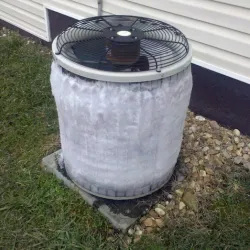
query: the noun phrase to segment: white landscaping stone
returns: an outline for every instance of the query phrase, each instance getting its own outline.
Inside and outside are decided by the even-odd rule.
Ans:
[[[207,175],[205,170],[200,170],[200,175],[201,177],[205,177]]]
[[[245,143],[243,142],[240,143],[236,146],[239,148],[243,148],[245,145]]]
[[[242,156],[242,154],[240,150],[237,150],[236,153],[237,156]]]
[[[140,236],[144,233],[143,232],[142,230],[139,230],[135,232],[135,235]]]
[[[205,133],[204,136],[204,138],[208,139],[213,137],[212,136],[212,135],[208,133]]]
[[[228,152],[224,150],[222,153],[225,158],[230,159],[231,157],[231,156]]]
[[[200,159],[202,160],[199,160],[198,164],[199,162],[199,165],[203,165],[204,164],[204,160]]]
[[[135,231],[140,231],[141,229],[142,228],[138,225],[135,226]]]
[[[250,171],[250,162],[244,162],[244,168]]]
[[[234,148],[233,145],[231,145],[227,147],[228,152],[229,151],[233,151]]]
[[[132,236],[135,232],[131,227],[128,231],[128,234]]]
[[[181,210],[186,206],[184,202],[181,201],[179,204],[179,210]]]
[[[166,214],[164,210],[158,207],[156,209],[155,207],[155,212],[161,217],[165,215]]]
[[[205,121],[206,119],[202,116],[196,116],[195,119],[199,121]]]
[[[233,132],[235,136],[240,136],[241,133],[240,132],[238,129],[234,129]]]
[[[160,209],[165,210],[166,209],[165,206],[164,206],[161,204],[157,204],[156,207],[158,208],[162,208]]]
[[[207,152],[209,149],[209,147],[205,146],[207,147],[204,147],[202,151],[205,152]]]
[[[215,141],[216,145],[220,146],[222,143],[222,142],[217,139]]]
[[[214,171],[210,168],[206,167],[205,170],[206,168],[206,173],[210,175],[213,175],[214,173]]]
[[[234,137],[234,141],[237,145],[240,141],[238,137]]]
[[[190,128],[190,131],[194,133],[197,131],[197,126],[196,125],[192,125]]]
[[[241,163],[242,163],[242,157],[238,156],[234,158],[234,163],[238,165]]]
[[[247,161],[248,159],[249,161],[249,155],[248,154],[244,154],[243,157],[243,159]]]
[[[219,129],[220,128],[219,124],[215,121],[210,121],[210,124],[213,129]]]
[[[183,197],[182,196],[184,192],[185,191],[181,189],[177,189],[175,192],[179,197]]]
[[[172,194],[168,194],[167,197],[169,199],[173,199],[173,195]]]

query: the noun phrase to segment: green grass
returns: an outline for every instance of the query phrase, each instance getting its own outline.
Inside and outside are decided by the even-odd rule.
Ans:
[[[12,32],[8,36],[0,38],[0,85],[1,89],[0,102],[0,249],[55,249],[85,249],[119,249],[118,245],[106,241],[109,225],[101,215],[88,205],[74,192],[66,188],[54,177],[44,172],[41,168],[40,164],[43,157],[59,148],[58,127],[56,111],[50,87],[49,80],[51,57],[46,48],[33,43],[27,44],[27,40]],[[130,248],[139,250],[176,249],[250,249],[250,218],[249,179],[243,176],[239,182],[244,182],[244,188],[242,192],[234,193],[228,188],[225,194],[209,205],[205,206],[195,219],[179,218],[169,222],[167,227],[160,233],[145,238]],[[226,183],[229,188],[230,183]]]
[[[59,148],[58,137],[58,127],[55,107],[49,84],[49,77],[51,60],[50,56],[40,52],[41,47],[34,44],[27,45],[25,40],[14,34],[0,40],[0,52],[1,56],[0,75],[1,92],[0,105],[1,110],[0,133],[0,227],[0,249],[101,249],[104,245],[108,224],[105,219],[84,203],[78,195],[64,187],[54,177],[43,172],[40,166],[41,158]]]

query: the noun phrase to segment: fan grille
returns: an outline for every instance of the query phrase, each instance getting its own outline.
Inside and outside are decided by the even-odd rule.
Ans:
[[[189,53],[189,46],[186,38],[181,31],[166,23],[156,20],[142,17],[113,15],[111,16],[103,16],[93,17],[79,21],[59,35],[57,41],[57,52],[72,61],[91,68],[108,71],[124,72],[139,71],[147,71],[152,70],[161,71],[161,69],[174,64],[183,59]]]

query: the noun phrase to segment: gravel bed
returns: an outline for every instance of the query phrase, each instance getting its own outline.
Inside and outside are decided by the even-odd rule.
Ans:
[[[124,242],[129,245],[130,243],[139,241],[143,234],[149,234],[157,231],[161,231],[169,222],[173,217],[189,217],[195,216],[202,208],[204,202],[211,201],[224,192],[223,188],[229,177],[236,178],[239,172],[245,171],[247,174],[250,170],[250,138],[241,134],[241,132],[236,128],[232,130],[222,127],[215,121],[209,120],[201,116],[197,116],[193,113],[189,111],[187,117],[185,125],[183,142],[177,169],[174,178],[171,183],[171,192],[165,193],[162,197],[158,197],[159,202],[151,208],[148,213],[141,218],[138,224],[130,228],[127,234],[124,238]],[[236,183],[232,188],[237,189]]]

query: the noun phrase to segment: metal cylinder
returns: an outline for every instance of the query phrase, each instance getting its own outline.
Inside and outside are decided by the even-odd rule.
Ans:
[[[58,112],[63,157],[68,175],[79,187],[95,195],[113,199],[129,199],[144,196],[157,190],[167,182],[172,174],[178,157],[181,146],[184,124],[192,87],[192,77],[190,65],[177,74],[161,79],[151,81],[128,83],[122,83],[94,80],[71,75],[62,70],[61,66],[54,62],[51,71],[51,83],[53,94],[55,98]]]

